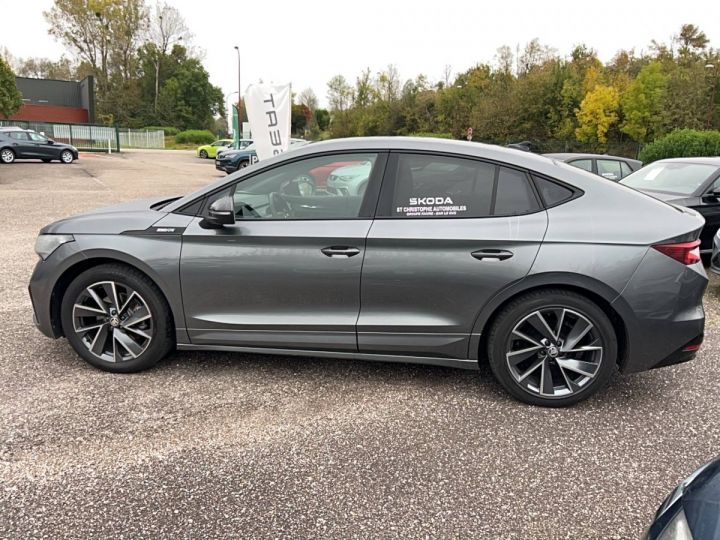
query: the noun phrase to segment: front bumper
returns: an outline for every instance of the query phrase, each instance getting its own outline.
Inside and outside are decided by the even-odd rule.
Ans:
[[[224,172],[228,173],[228,174],[236,171],[237,167],[232,165],[232,163],[224,161],[220,161],[216,160],[215,163],[215,168]]]

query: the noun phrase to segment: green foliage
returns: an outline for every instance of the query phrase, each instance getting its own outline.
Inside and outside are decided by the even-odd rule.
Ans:
[[[175,142],[181,144],[187,144],[187,143],[200,145],[209,144],[216,140],[216,136],[208,130],[187,130],[178,133],[175,137]]]
[[[639,158],[646,164],[660,159],[679,157],[697,157],[720,156],[720,131],[701,131],[689,129],[675,130],[668,135],[647,145],[641,150]]]
[[[621,98],[622,108],[625,118],[621,130],[635,140],[639,142],[650,140],[661,134],[665,123],[665,112],[664,105],[666,97],[668,78],[663,72],[661,62],[653,61],[642,68],[637,77],[629,86]]]
[[[19,110],[22,104],[22,96],[17,88],[15,80],[15,76],[12,70],[6,61],[0,57],[0,115],[7,118]]]
[[[450,133],[442,133],[422,132],[416,132],[409,135],[416,137],[440,138],[445,139],[453,139],[453,135]]]
[[[152,131],[163,130],[166,136],[175,136],[179,134],[180,129],[170,126],[146,126],[141,128],[145,130]]]

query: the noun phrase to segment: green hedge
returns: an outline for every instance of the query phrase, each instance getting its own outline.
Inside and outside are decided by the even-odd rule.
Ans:
[[[642,148],[638,158],[646,164],[661,159],[677,157],[704,157],[720,155],[720,131],[702,131],[689,129],[675,130],[668,135],[656,140]]]
[[[417,132],[410,135],[416,137],[427,137],[434,138],[453,139],[453,135],[451,133],[437,132],[436,133],[432,132]]]
[[[141,129],[152,131],[163,130],[164,132],[165,136],[175,136],[179,133],[180,129],[170,126],[148,126]]]
[[[207,130],[188,130],[177,133],[175,137],[176,143],[183,144],[189,143],[202,145],[205,144],[209,144],[215,141],[216,139],[215,135],[211,132]]]

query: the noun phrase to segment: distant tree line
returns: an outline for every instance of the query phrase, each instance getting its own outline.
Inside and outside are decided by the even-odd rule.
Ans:
[[[494,64],[479,64],[453,77],[448,67],[443,80],[432,85],[424,74],[402,83],[394,66],[373,75],[369,69],[362,72],[353,85],[339,74],[328,82],[329,123],[325,137],[431,134],[464,139],[468,128],[473,127],[473,140],[503,143],[527,140],[535,142],[544,150],[581,149],[599,151],[628,144],[637,151],[638,146],[679,128],[714,129],[718,127],[720,60],[719,50],[709,47],[709,38],[697,27],[686,23],[668,43],[652,42],[647,53],[637,54],[632,50],[620,50],[610,62],[603,64],[594,50],[584,45],[577,45],[568,57],[561,57],[552,49],[533,39],[517,55],[507,46],[499,47]]]
[[[80,79],[92,74],[96,82],[96,109],[99,120],[106,123],[115,123],[128,127],[141,127],[149,125],[170,126],[181,129],[210,129],[216,132],[226,127],[223,91],[209,82],[209,76],[202,63],[201,54],[192,45],[192,35],[178,9],[161,2],[150,8],[141,0],[56,0],[51,9],[44,13],[52,34],[72,53],[72,58],[63,57],[57,61],[41,58],[10,59],[18,76],[57,79]]]

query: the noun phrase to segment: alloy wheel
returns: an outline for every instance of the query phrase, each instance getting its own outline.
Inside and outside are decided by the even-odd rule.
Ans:
[[[64,163],[68,164],[72,162],[73,160],[73,156],[71,152],[69,151],[64,151],[61,155],[61,159]]]
[[[549,307],[537,310],[526,316],[516,324],[507,341],[506,350],[506,360],[508,368],[516,384],[531,394],[545,398],[565,398],[583,390],[598,374],[603,354],[603,345],[600,332],[588,318],[577,310],[561,307]]]
[[[152,341],[153,329],[153,318],[146,302],[139,293],[128,286],[114,281],[101,281],[86,287],[77,297],[72,312],[74,332],[90,353],[103,361],[117,363],[135,359],[145,351]]]
[[[15,155],[13,151],[8,149],[4,149],[0,154],[0,159],[4,163],[8,164],[13,162],[15,158]]]

